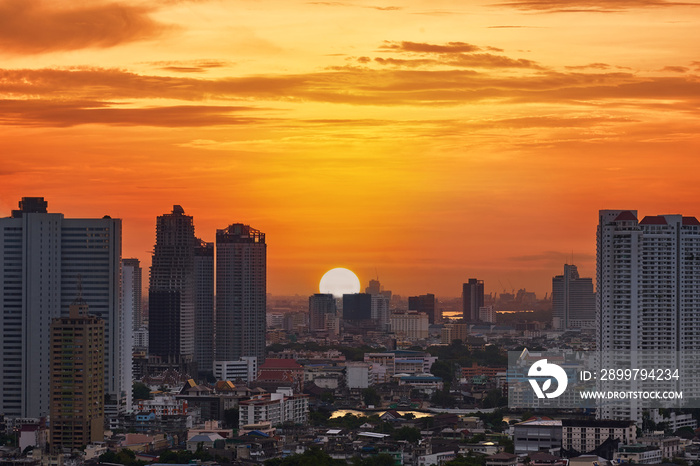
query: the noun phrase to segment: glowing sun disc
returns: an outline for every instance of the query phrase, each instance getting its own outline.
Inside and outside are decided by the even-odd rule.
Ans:
[[[325,273],[321,279],[319,285],[320,293],[327,294],[332,294],[334,297],[339,298],[344,294],[354,294],[360,292],[360,280],[351,270],[344,268],[334,268]]]

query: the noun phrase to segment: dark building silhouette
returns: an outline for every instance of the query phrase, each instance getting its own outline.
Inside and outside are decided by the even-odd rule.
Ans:
[[[216,334],[215,361],[233,361],[243,357],[257,357],[259,366],[265,359],[266,301],[266,252],[265,233],[238,222],[216,232]]]
[[[484,306],[484,281],[470,278],[467,283],[463,283],[463,290],[462,294],[463,304],[463,317],[465,321],[471,322],[475,322],[479,321],[479,309]]]
[[[214,349],[214,243],[198,240],[194,250],[195,306],[195,336],[194,357],[200,373],[209,373],[213,372]]]
[[[581,278],[575,265],[564,264],[564,274],[553,277],[552,282],[552,304],[553,328],[560,330],[566,330],[574,328],[595,328],[595,315],[596,309],[595,296],[592,278]]]
[[[435,302],[435,294],[427,294],[425,295],[414,296],[408,298],[408,310],[412,310],[424,313],[428,315],[429,323],[433,324],[440,320],[438,315],[436,317]]]
[[[157,217],[156,238],[150,276],[149,301],[149,353],[162,358],[163,362],[174,363],[187,363],[193,361],[195,345],[195,298],[194,253],[196,241],[192,216],[185,215],[182,207],[175,204],[171,213]]]
[[[372,317],[372,295],[367,293],[359,293],[355,294],[343,294],[343,321],[355,321],[370,320]]]

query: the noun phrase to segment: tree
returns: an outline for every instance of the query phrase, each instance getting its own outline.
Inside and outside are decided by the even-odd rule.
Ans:
[[[140,382],[134,382],[132,387],[133,397],[134,400],[146,400],[151,399],[151,392],[148,386]]]
[[[395,464],[394,457],[386,453],[382,453],[382,454],[371,456],[365,458],[355,457],[350,461],[353,466],[392,466]]]
[[[395,430],[391,437],[396,440],[405,440],[411,443],[417,443],[422,437],[420,430],[413,427],[405,426]]]
[[[368,406],[370,405],[379,406],[381,403],[381,398],[377,391],[372,387],[370,387],[362,390],[362,395],[364,403]]]
[[[441,377],[443,381],[447,384],[452,383],[454,376],[454,368],[453,364],[447,361],[442,360],[438,360],[431,365],[430,372],[437,377]]]
[[[440,391],[436,391],[430,400],[432,405],[448,408],[454,407],[456,405],[456,401],[454,397],[450,393],[448,389],[445,389]]]
[[[224,424],[228,427],[233,428],[237,428],[239,424],[239,409],[235,408],[225,409],[223,415]]]
[[[485,408],[491,408],[496,407],[503,406],[507,405],[507,398],[503,397],[501,390],[497,389],[491,389],[487,394],[482,401],[482,406]]]
[[[473,455],[471,451],[465,456],[458,455],[455,459],[445,463],[445,466],[485,466],[485,457],[483,456],[477,457]]]
[[[348,464],[340,460],[335,460],[318,447],[313,447],[300,454],[291,455],[284,458],[274,458],[264,462],[265,466],[338,466]]]

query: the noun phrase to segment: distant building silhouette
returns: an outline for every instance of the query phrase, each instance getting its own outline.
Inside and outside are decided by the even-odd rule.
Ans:
[[[463,284],[462,298],[463,300],[463,317],[466,322],[479,322],[479,309],[484,306],[484,281],[470,278],[467,283]]]
[[[332,294],[315,294],[309,297],[309,330],[312,332],[324,332],[328,330],[327,328],[329,321],[335,317],[337,312],[336,305],[336,301]]]
[[[343,321],[353,321],[370,320],[372,317],[372,295],[365,293],[359,293],[355,294],[343,294]]]
[[[579,328],[595,328],[595,317],[596,307],[592,278],[580,278],[576,265],[565,264],[563,274],[552,278],[552,306],[553,328],[560,330]]]
[[[426,295],[413,296],[408,298],[408,310],[421,312],[427,314],[430,324],[435,324],[441,320],[441,316],[436,316],[436,303],[434,294],[424,294]]]

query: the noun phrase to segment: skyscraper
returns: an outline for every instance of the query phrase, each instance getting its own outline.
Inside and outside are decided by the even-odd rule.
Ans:
[[[413,296],[408,298],[408,310],[413,310],[427,314],[430,324],[433,324],[440,320],[440,316],[436,316],[435,301],[435,294],[427,294],[425,295]]]
[[[144,318],[142,306],[142,270],[139,259],[135,258],[126,258],[122,260],[122,306],[131,317],[132,325],[133,330],[137,330],[144,325]]]
[[[463,283],[463,290],[462,294],[463,304],[463,317],[466,322],[475,322],[479,321],[479,309],[484,306],[484,281],[470,278],[467,283]]]
[[[256,356],[260,365],[264,361],[265,351],[266,307],[266,251],[265,234],[247,225],[233,224],[224,229],[217,230],[216,237],[216,334],[215,361],[233,361],[245,356]]]
[[[194,357],[200,373],[213,373],[214,353],[214,243],[198,240],[194,252],[195,298],[195,350]]]
[[[121,320],[120,329],[122,353],[122,393],[124,394],[126,403],[125,407],[127,412],[131,412],[132,406],[133,364],[134,336],[134,331],[139,329],[142,324],[136,325],[136,321],[141,321],[142,271],[139,260],[134,258],[122,259],[122,275]]]
[[[47,213],[47,202],[42,198],[23,198],[10,217],[0,219],[0,298],[3,312],[0,316],[0,376],[0,412],[13,417],[40,417],[49,414],[50,400],[49,380],[51,355],[50,340],[50,324],[54,318],[68,315],[70,305],[74,299],[78,275],[83,275],[83,298],[90,303],[92,314],[102,319],[105,325],[104,380],[106,393],[116,398],[121,396],[122,386],[121,375],[120,298],[121,220],[106,216],[100,219],[68,219],[58,213]]]
[[[603,367],[616,367],[604,358],[622,358],[643,350],[648,357],[675,357],[682,352],[690,352],[700,349],[700,320],[698,314],[700,306],[700,223],[696,218],[677,215],[646,216],[640,223],[636,211],[618,210],[602,210],[599,214],[599,223],[597,231],[597,329],[598,347],[603,353]],[[603,409],[601,415],[609,418],[640,419],[639,403],[632,403],[621,408]],[[697,392],[697,386],[684,388]],[[681,377],[681,384],[689,378]],[[653,367],[644,365],[636,367]]]
[[[171,213],[157,217],[156,236],[150,275],[149,302],[149,353],[160,357],[167,363],[190,363],[194,358],[195,313],[195,302],[194,254],[195,242],[193,218],[184,214],[184,208],[175,204]]]
[[[561,330],[580,328],[595,328],[595,315],[596,309],[592,278],[581,278],[575,265],[564,264],[564,274],[553,277],[552,282],[552,300],[553,328]]]
[[[62,448],[75,449],[83,447],[89,443],[104,440],[104,359],[105,329],[103,320],[88,313],[89,307],[79,292],[77,299],[70,305],[69,316],[55,318],[50,326],[51,360],[50,385],[51,395],[50,421],[51,425],[51,448],[58,453]]]
[[[636,211],[602,210],[600,216],[597,237],[597,271],[598,341],[600,350],[637,350],[676,351],[700,349],[700,322],[697,318],[700,306],[700,223],[696,218],[677,215],[648,216],[638,223]]]

